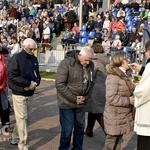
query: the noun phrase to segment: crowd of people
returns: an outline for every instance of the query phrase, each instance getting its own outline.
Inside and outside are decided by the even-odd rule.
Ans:
[[[149,71],[148,73],[150,54],[150,41],[147,42],[144,49],[144,45],[142,45],[143,33],[143,28],[149,28],[150,22],[150,2],[144,0],[140,2],[135,0],[130,3],[126,3],[122,0],[115,0],[110,10],[102,11],[103,0],[85,0],[83,3],[83,21],[87,33],[94,31],[95,34],[92,46],[86,45],[79,50],[70,51],[66,53],[65,59],[61,61],[58,67],[56,79],[57,98],[59,109],[61,132],[59,150],[69,150],[72,133],[73,133],[73,149],[82,150],[84,134],[92,138],[93,134],[93,129],[96,119],[106,135],[104,150],[113,149],[121,149],[122,136],[131,132],[134,128],[138,135],[137,150],[141,150],[143,143],[146,147],[145,150],[149,150],[149,124],[148,113],[146,120],[140,118],[144,113],[144,107],[148,112],[147,103],[149,103],[148,92],[143,85],[148,79]],[[41,43],[41,53],[45,53],[45,51],[53,48],[51,44],[55,33],[56,38],[62,35],[61,43],[65,45],[78,43],[80,38],[80,30],[78,25],[79,15],[79,1],[70,0],[66,1],[60,0],[56,0],[57,8],[52,0],[47,1],[42,0],[40,6],[34,1],[29,5],[24,6],[20,4],[17,8],[8,4],[7,0],[3,0],[3,6],[0,12],[0,66],[1,70],[0,77],[0,113],[2,126],[7,125],[6,132],[12,132],[12,145],[18,145],[19,150],[28,150],[29,146],[27,142],[28,132],[28,126],[32,107],[33,95],[36,88],[40,83],[41,78],[39,74],[39,67],[35,52],[37,48],[37,44]],[[16,124],[13,130],[9,127],[10,123],[9,116],[10,105],[8,99],[8,89],[7,84],[12,91],[13,104],[16,120]],[[132,81],[132,69],[139,70],[142,77],[141,81],[136,89]],[[148,63],[145,68],[135,63],[129,64],[131,62],[135,62],[135,56],[139,59],[140,64],[145,53]],[[137,110],[134,124],[131,110],[134,104]],[[132,16],[133,29],[130,31],[126,28],[131,20],[127,20]],[[87,125],[85,129],[85,112],[88,112]],[[110,61],[108,55],[109,53],[113,54]],[[97,15],[94,19],[93,11]],[[129,47],[128,51],[125,49]],[[5,59],[7,55],[8,60]]]

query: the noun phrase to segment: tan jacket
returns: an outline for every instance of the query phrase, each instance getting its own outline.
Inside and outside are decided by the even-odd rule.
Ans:
[[[131,91],[133,91],[134,87],[132,83],[128,77],[118,68],[114,68],[109,65],[107,66],[107,72],[110,74],[107,76],[106,83],[106,101],[104,113],[104,124],[105,132],[110,135],[120,135],[128,133],[132,131],[133,131],[133,121],[131,113],[131,106],[129,102],[129,98],[132,94]],[[127,84],[128,82],[128,86]],[[129,88],[130,86],[130,90]]]

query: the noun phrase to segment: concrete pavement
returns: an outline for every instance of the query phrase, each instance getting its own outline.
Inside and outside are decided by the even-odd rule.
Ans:
[[[35,98],[33,102],[33,110],[31,120],[31,124],[29,127],[29,139],[30,149],[28,150],[57,150],[59,145],[60,128],[58,112],[57,102],[55,84],[53,81],[42,81],[40,86],[38,88],[38,92],[39,93],[35,94]],[[92,138],[85,136],[84,140],[83,149],[84,150],[102,150],[103,146],[104,146],[105,136],[102,130],[97,123],[96,123],[94,131],[94,137]],[[0,150],[17,150],[17,146],[12,146],[10,143],[10,135],[8,136],[0,135]],[[133,135],[133,133],[129,135],[128,135],[123,138],[128,139],[129,142],[125,143],[124,141],[123,147],[125,147],[128,143],[128,146],[123,150],[135,150],[136,142],[136,135]],[[11,120],[11,126],[13,127],[15,122],[14,113],[10,114]],[[10,101],[12,105],[12,103],[11,96],[10,97]],[[86,117],[87,119],[87,115],[86,113]]]

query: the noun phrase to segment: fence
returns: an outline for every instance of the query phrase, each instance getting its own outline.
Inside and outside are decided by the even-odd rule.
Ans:
[[[51,67],[55,67],[57,68],[58,64],[59,66],[60,61],[64,59],[65,57],[65,55],[68,51],[73,50],[79,50],[85,45],[75,45],[77,44],[64,45],[58,44],[56,48],[56,50],[51,50],[51,52],[48,48],[45,53],[46,54],[40,53],[41,48],[41,44],[39,44],[38,49],[38,57],[37,55],[39,63],[39,64],[44,67],[45,66],[46,68],[46,66]],[[126,52],[129,57],[132,63],[133,62],[141,63],[141,57],[143,58],[142,60],[142,64],[146,65],[145,64],[145,54],[142,48],[137,50],[138,51],[131,51],[131,47],[122,47],[121,50]],[[110,53],[107,55],[110,57],[118,50],[111,50],[111,46],[110,48]]]

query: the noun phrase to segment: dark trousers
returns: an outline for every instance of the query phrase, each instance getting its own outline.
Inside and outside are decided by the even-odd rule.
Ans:
[[[82,150],[83,140],[84,135],[85,119],[85,111],[82,107],[82,109],[73,108],[75,109],[59,109],[60,119],[61,130],[60,143],[59,150],[69,150],[70,146],[71,139],[72,133],[73,131],[73,146],[72,150]]]
[[[74,23],[69,23],[68,21],[67,26],[69,30],[70,31],[71,31],[74,25]]]
[[[97,2],[93,2],[93,11],[96,12],[97,10]]]
[[[51,48],[52,47],[50,43],[48,43],[49,39],[43,39],[42,46],[42,52],[45,53],[45,48],[48,47],[46,48]]]
[[[0,114],[2,125],[3,126],[7,123],[9,123],[10,122],[9,117],[9,108],[5,109],[4,111],[2,107],[2,103],[1,94],[0,96]]]
[[[61,24],[58,22],[54,22],[54,26],[56,35],[58,35],[59,37],[61,30],[60,32]]]
[[[86,132],[89,133],[93,134],[93,129],[96,121],[97,121],[103,130],[104,132],[104,127],[103,114],[101,113],[98,114],[88,113],[88,118]]]
[[[98,2],[98,9],[101,8],[102,8],[103,4],[103,2]]]
[[[88,19],[88,15],[84,15],[86,16],[83,16],[83,23],[87,23]]]
[[[137,150],[150,150],[150,136],[142,136],[138,135],[137,142]]]

